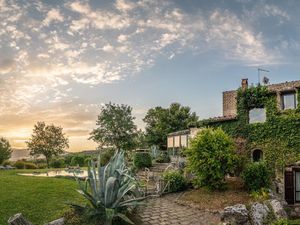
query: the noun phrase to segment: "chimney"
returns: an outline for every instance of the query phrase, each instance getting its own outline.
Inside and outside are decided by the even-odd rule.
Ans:
[[[242,90],[245,91],[248,87],[248,79],[242,79],[241,86],[242,84]]]

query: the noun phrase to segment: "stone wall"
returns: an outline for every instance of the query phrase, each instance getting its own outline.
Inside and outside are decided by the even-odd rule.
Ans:
[[[236,116],[237,114],[237,92],[238,91],[235,90],[231,91],[227,91],[223,92],[223,115],[224,117],[231,116]],[[268,90],[277,94],[277,99],[278,109],[282,108],[281,107],[281,94],[282,92],[295,91],[295,90],[300,88],[300,81],[290,81],[292,82],[288,82],[282,83],[269,85],[267,86]]]

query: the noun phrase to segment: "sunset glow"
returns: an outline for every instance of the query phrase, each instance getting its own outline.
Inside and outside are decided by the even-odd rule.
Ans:
[[[87,138],[94,127],[101,104],[109,102],[131,104],[138,128],[144,128],[142,119],[148,109],[158,105],[166,106],[173,102],[179,102],[190,107],[202,118],[221,115],[221,91],[235,89],[240,85],[240,78],[248,77],[251,84],[257,82],[257,67],[262,66],[270,70],[271,83],[299,79],[299,53],[300,45],[297,7],[288,4],[284,5],[279,1],[271,1],[267,4],[262,1],[249,1],[245,0],[223,1],[181,1],[124,0],[108,1],[85,0],[81,1],[66,0],[62,1],[56,0],[50,1],[0,0],[0,135],[8,138],[14,148],[26,148],[25,141],[29,138],[35,123],[39,121],[62,126],[70,141],[70,152],[96,148],[96,144]],[[202,96],[209,92],[209,96]]]

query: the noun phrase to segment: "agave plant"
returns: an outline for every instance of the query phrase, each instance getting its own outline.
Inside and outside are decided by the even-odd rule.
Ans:
[[[71,205],[77,209],[88,211],[90,219],[100,218],[105,220],[105,225],[111,225],[115,217],[119,217],[120,218],[128,223],[133,224],[133,223],[124,213],[140,204],[144,197],[141,197],[138,187],[138,182],[131,174],[128,167],[126,166],[125,162],[124,151],[116,152],[107,165],[103,167],[100,166],[100,154],[97,162],[89,161],[88,176],[84,183],[78,179],[80,190],[77,191],[84,196],[88,200],[90,204],[84,207],[76,205]]]

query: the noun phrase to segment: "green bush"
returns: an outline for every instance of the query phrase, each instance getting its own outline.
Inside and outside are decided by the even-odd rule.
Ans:
[[[47,168],[47,164],[45,163],[39,163],[38,165],[37,163],[38,169],[46,169]]]
[[[152,166],[152,159],[150,154],[149,153],[141,152],[137,152],[136,154],[135,152],[134,158],[134,162],[133,162],[135,167],[139,169],[141,168],[150,167]]]
[[[29,162],[23,161],[16,161],[14,164],[14,166],[18,169],[37,169],[38,167],[34,164]]]
[[[25,167],[25,162],[23,161],[17,161],[14,163],[14,167],[16,167],[18,169],[24,169]]]
[[[222,129],[218,128],[218,129],[207,128],[202,130],[191,140],[189,149],[188,147],[185,152],[187,156],[187,162],[188,168],[195,176],[194,182],[198,185],[205,186],[213,190],[221,190],[225,188],[225,176],[230,173],[232,173],[235,167],[236,162],[238,158],[234,150],[235,149],[234,142],[230,136],[225,133]]]
[[[24,168],[27,169],[38,169],[37,165],[33,164],[34,163],[25,162],[24,164]]]
[[[72,159],[74,155],[73,154],[69,154],[64,157],[65,165],[66,165],[70,166],[71,164]]]
[[[258,191],[252,191],[250,195],[250,197],[254,199],[254,201],[263,202],[269,199],[269,193],[268,189],[264,188],[262,188]]]
[[[76,166],[80,165],[78,166],[83,167],[85,164],[85,157],[82,155],[74,155],[72,158],[71,162],[71,166]]]
[[[7,165],[11,166],[12,164],[12,162],[7,160],[6,160],[1,164],[4,166],[9,166]]]
[[[168,171],[163,174],[163,178],[165,182],[169,182],[169,191],[172,192],[176,192],[184,190],[186,186],[186,182],[184,177],[182,173],[179,172],[181,171]]]
[[[161,152],[155,160],[157,163],[169,163],[171,160],[167,152]]]
[[[50,167],[53,168],[61,168],[65,167],[65,161],[62,159],[52,159],[50,163]]]
[[[261,188],[267,188],[270,186],[271,176],[270,172],[265,162],[255,162],[247,165],[245,169],[242,173],[242,178],[244,181],[245,185],[248,190],[252,192],[261,190]]]

